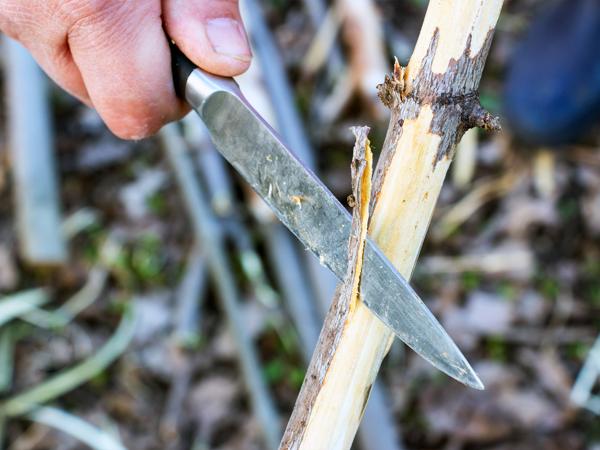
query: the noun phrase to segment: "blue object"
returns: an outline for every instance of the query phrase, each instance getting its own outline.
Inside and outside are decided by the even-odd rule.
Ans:
[[[509,63],[504,95],[504,108],[505,116],[515,134],[524,141],[540,145],[557,145],[572,142],[585,133],[600,120],[600,0],[564,0],[557,3],[533,21],[530,29],[515,51]]]

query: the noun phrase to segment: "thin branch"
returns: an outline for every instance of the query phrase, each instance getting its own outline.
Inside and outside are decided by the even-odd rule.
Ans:
[[[8,84],[9,129],[11,154],[15,187],[17,221],[20,250],[23,257],[28,263],[36,265],[53,265],[66,263],[67,254],[66,246],[61,227],[61,216],[51,131],[49,106],[45,79],[41,70],[25,48],[18,43],[5,36],[4,43],[8,56],[8,63],[6,69]]]
[[[160,135],[187,207],[196,237],[206,253],[207,262],[229,323],[229,328],[236,342],[240,363],[248,389],[255,414],[261,424],[268,448],[276,448],[280,433],[279,419],[261,374],[257,355],[244,323],[239,306],[239,297],[218,225],[206,201],[206,196],[198,182],[188,155],[186,144],[176,125],[172,124],[163,128]]]
[[[188,257],[186,269],[182,280],[177,291],[176,299],[177,298],[174,329],[173,336],[178,345],[185,347],[197,341],[199,330],[199,325],[201,318],[200,314],[202,301],[206,290],[207,263],[203,252],[195,245]]]

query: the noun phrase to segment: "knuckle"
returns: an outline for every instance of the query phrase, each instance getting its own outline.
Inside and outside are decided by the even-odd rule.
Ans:
[[[113,0],[85,0],[83,1],[71,0],[66,2],[62,2],[61,13],[67,24],[67,35],[70,38],[83,36],[87,39],[92,39],[94,44],[110,42],[113,37],[110,35],[123,27],[123,23],[130,14],[131,16],[132,4],[136,2]],[[94,29],[94,33],[89,32],[90,29]]]
[[[96,21],[119,5],[120,2],[112,0],[67,0],[65,1],[59,2],[58,10],[57,12],[71,27],[76,24],[81,22],[82,23],[89,21]]]

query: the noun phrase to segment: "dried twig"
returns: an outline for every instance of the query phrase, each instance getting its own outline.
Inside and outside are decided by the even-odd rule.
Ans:
[[[502,176],[495,178],[482,180],[460,200],[455,204],[443,215],[432,229],[432,238],[436,241],[441,241],[451,234],[461,225],[474,215],[482,206],[495,199],[504,195],[517,185],[523,174],[510,171]]]
[[[177,300],[173,336],[178,346],[184,347],[191,345],[197,341],[200,319],[201,302],[204,297],[204,293],[206,289],[206,257],[196,245],[189,254],[187,264],[186,270],[177,292]]]
[[[304,0],[303,2],[307,11],[313,26],[319,30],[316,34],[320,34],[320,30],[325,26],[326,28],[328,18],[332,18],[334,14],[331,9],[328,12],[326,4],[323,0]],[[336,42],[331,42],[328,55],[329,55],[327,68],[329,78],[333,80],[339,72],[344,63],[342,52],[340,47]]]
[[[179,133],[177,126],[172,124],[163,128],[160,135],[180,188],[190,216],[196,237],[205,252],[209,269],[218,292],[229,323],[229,328],[236,342],[240,363],[248,389],[255,415],[261,423],[267,447],[276,448],[280,433],[279,420],[262,377],[257,356],[239,309],[239,297],[217,222],[207,205],[206,197],[193,171],[193,166],[190,162],[185,141]]]
[[[9,126],[16,201],[16,210],[20,248],[23,257],[29,264],[46,265],[64,264],[67,256],[66,247],[61,228],[60,209],[51,134],[50,117],[45,80],[41,70],[27,51],[17,42],[5,37],[3,41],[8,52],[8,62],[6,69],[8,84]]]
[[[471,129],[466,132],[459,143],[457,147],[456,155],[452,167],[452,179],[454,186],[460,189],[464,189],[470,185],[475,171],[477,160],[478,134],[478,129]]]
[[[556,159],[555,155],[551,149],[540,149],[536,154],[533,160],[533,182],[536,189],[541,197],[551,200],[555,198],[557,189],[556,184]]]
[[[304,357],[308,361],[317,342],[319,330],[317,314],[314,310],[314,304],[310,287],[307,283],[303,267],[296,251],[295,245],[287,231],[277,224],[264,224],[265,234],[268,256],[272,266],[285,303],[298,332]]]
[[[332,67],[337,65],[339,71],[343,66],[341,56],[341,50],[337,42],[338,35],[341,24],[341,19],[335,7],[330,7],[327,12],[323,6],[323,15],[319,22],[312,23],[317,29],[310,46],[306,52],[302,65],[303,72],[309,76],[314,74],[326,64],[329,74],[333,75],[332,71]]]
[[[160,434],[163,440],[168,443],[168,448],[177,448],[180,442],[179,433],[184,403],[188,393],[193,374],[194,367],[189,350],[198,342],[201,304],[206,288],[207,274],[205,257],[199,248],[195,245],[188,257],[187,267],[177,292],[176,299],[176,308],[174,329],[172,335],[172,353],[173,363],[171,383],[165,404],[166,404],[160,423]]]
[[[383,78],[388,68],[388,60],[384,41],[383,24],[375,2],[371,0],[337,0],[337,8],[342,19],[344,40],[348,43],[350,58],[350,72],[353,79],[353,83],[358,93],[368,100],[380,118],[384,118],[389,114],[377,99],[377,91],[375,87]]]
[[[173,350],[175,353],[173,356],[174,361],[172,369],[173,375],[171,378],[171,384],[165,404],[165,408],[160,421],[159,428],[159,432],[163,441],[167,443],[167,448],[177,448],[181,442],[179,433],[180,433],[181,420],[184,410],[184,404],[188,394],[193,374],[193,364],[189,357],[185,354],[185,350],[178,347]]]

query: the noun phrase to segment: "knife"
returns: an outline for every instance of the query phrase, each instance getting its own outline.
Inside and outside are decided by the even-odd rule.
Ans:
[[[306,168],[271,127],[249,104],[233,79],[213,75],[193,65],[175,45],[171,44],[173,72],[176,93],[194,109],[204,122],[216,148],[272,209],[276,216],[300,241],[310,251],[342,281],[346,273],[347,263],[347,247],[351,230],[351,215],[310,169]],[[437,368],[464,384],[477,389],[483,389],[483,384],[462,353],[427,307],[372,240],[368,239],[365,248],[361,282],[361,298],[365,305],[407,345]]]

